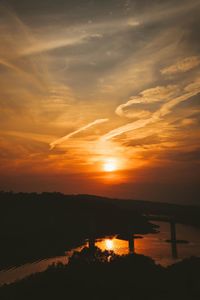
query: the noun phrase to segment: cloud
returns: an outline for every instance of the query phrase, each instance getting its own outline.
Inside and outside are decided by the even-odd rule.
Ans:
[[[65,38],[61,37],[60,39],[51,37],[53,38],[50,39],[45,41],[46,40],[40,41],[41,40],[36,41],[30,46],[29,46],[22,50],[20,54],[23,56],[30,55],[38,54],[39,53],[48,51],[63,47],[78,45],[84,42],[90,36],[86,34],[83,34],[78,36],[73,36]]]
[[[121,190],[123,195],[138,188],[133,183],[139,181],[143,183],[138,189],[138,197],[142,197],[141,191],[147,191],[144,197],[153,199],[160,188],[150,189],[150,195],[146,181],[166,182],[167,178],[173,183],[178,182],[182,184],[182,175],[186,181],[194,182],[198,175],[196,162],[199,157],[199,96],[187,100],[199,91],[200,83],[192,82],[199,70],[200,47],[199,32],[199,0],[173,0],[162,1],[152,0],[150,6],[147,0],[130,1],[128,14],[123,8],[126,1],[117,0],[97,1],[48,0],[49,5],[44,5],[43,1],[19,1],[7,0],[8,6],[13,8],[13,12],[0,11],[0,108],[1,114],[0,165],[2,181],[7,173],[6,189],[42,189],[49,186],[54,190],[62,189],[66,192],[83,192],[86,185],[90,191],[92,177],[96,192],[102,193],[101,164],[107,158],[115,158],[121,162],[119,175],[126,179],[131,185]],[[27,178],[26,172],[37,175],[30,178],[31,184],[41,178],[34,187],[22,184]],[[96,124],[96,120],[103,117],[109,118],[109,122],[90,127]],[[67,186],[66,179],[69,173],[76,173]],[[48,182],[49,173],[55,178]],[[112,191],[114,185],[106,184]],[[99,140],[103,133],[105,141]],[[49,144],[54,150],[49,152]],[[76,187],[78,179],[81,185]],[[17,176],[21,179],[16,183]],[[163,190],[157,199],[163,195]],[[178,200],[180,195],[176,194]],[[115,192],[120,193],[120,189]]]
[[[5,60],[4,61],[1,57],[0,61],[0,65],[4,66],[4,67],[8,68],[17,72],[20,72],[21,70],[9,62]]]
[[[186,118],[181,121],[181,125],[186,127],[189,126],[197,125],[198,124],[198,120],[193,118]]]
[[[197,148],[190,150],[179,151],[181,150],[179,149],[168,149],[168,151],[166,152],[164,151],[160,152],[157,154],[159,159],[169,160],[178,161],[186,161],[191,162],[193,161],[200,162],[200,148],[197,147]]]
[[[141,118],[144,117],[148,117],[150,112],[145,110],[146,111],[135,112],[131,113],[127,111],[124,111],[125,108],[129,108],[131,106],[135,104],[149,104],[161,101],[166,101],[170,99],[171,97],[176,95],[178,91],[178,87],[175,85],[168,85],[170,86],[162,87],[164,86],[159,86],[142,91],[139,95],[135,97],[131,97],[129,101],[125,103],[118,106],[115,111],[117,115],[121,116],[122,117],[124,116],[130,118],[137,117],[137,116]]]
[[[42,143],[50,143],[48,142],[52,139],[52,135],[38,134],[30,132],[16,131],[5,131],[0,130],[1,135],[5,137],[5,136],[9,136],[19,138],[30,140]]]
[[[96,40],[102,39],[106,35],[114,34],[118,32],[125,31],[130,27],[135,27],[141,24],[135,20],[130,23],[130,20],[127,18],[121,18],[121,19],[105,21],[101,22],[91,22],[79,24],[75,26],[70,25],[66,27],[62,28],[53,28],[53,30],[46,29],[42,29],[33,37],[28,46],[26,46],[21,50],[20,55],[24,56],[33,55],[65,47],[69,47],[76,46]]]
[[[184,90],[188,92],[191,92],[197,90],[198,92],[200,85],[200,77],[198,78],[194,81],[186,86]]]
[[[161,70],[161,73],[164,75],[174,75],[180,73],[186,72],[193,69],[194,68],[200,65],[200,56],[190,56],[192,57],[187,57],[181,60],[180,60],[174,64]]]
[[[140,146],[138,147],[145,146],[146,148],[147,144],[149,146],[160,144],[162,142],[162,138],[157,134],[148,134],[147,136],[143,137],[139,137],[135,139],[130,140],[125,142],[125,146],[132,147],[136,147]]]
[[[84,126],[73,132],[69,133],[69,134],[64,136],[64,137],[58,139],[51,143],[50,144],[50,149],[52,150],[55,146],[60,144],[64,142],[71,137],[89,128],[98,124],[100,124],[108,121],[108,119],[98,119]]]
[[[183,102],[200,93],[200,81],[198,78],[196,81],[188,85],[184,88],[185,93],[180,96],[176,97],[173,99],[162,105],[158,110],[153,113],[152,114],[150,118],[138,120],[112,130],[100,138],[103,140],[108,140],[127,132],[142,128],[149,124],[155,123],[160,120],[165,116],[170,113],[173,108],[174,107],[180,103]],[[143,94],[145,93],[147,92],[143,92]]]

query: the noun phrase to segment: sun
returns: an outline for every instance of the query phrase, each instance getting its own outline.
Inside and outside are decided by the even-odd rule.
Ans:
[[[116,170],[116,165],[115,164],[111,162],[108,162],[104,164],[103,167],[104,171],[107,172],[112,172]]]
[[[115,159],[108,159],[104,162],[103,166],[103,170],[106,172],[113,172],[117,170],[117,163]]]

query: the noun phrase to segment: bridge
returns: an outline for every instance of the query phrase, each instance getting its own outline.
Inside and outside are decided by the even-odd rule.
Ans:
[[[151,221],[160,222],[166,222],[170,224],[170,239],[165,242],[167,242],[171,243],[171,249],[172,257],[176,259],[177,257],[178,259],[177,244],[177,243],[181,243],[184,241],[177,240],[176,235],[176,222],[174,218],[174,217],[169,216],[155,215],[144,215],[147,219],[148,221],[153,222]]]
[[[150,222],[162,222],[169,223],[170,227],[170,238],[167,240],[165,241],[171,244],[171,252],[172,256],[174,259],[178,258],[177,245],[179,243],[185,243],[186,241],[181,240],[177,240],[176,229],[176,222],[174,217],[170,216],[154,215],[150,215],[144,214],[146,215],[142,215]],[[132,233],[131,233],[124,238],[121,239],[124,239],[128,241],[129,249],[129,253],[135,253],[135,239],[140,238]],[[95,247],[95,239],[96,238],[92,237],[88,239],[89,246],[91,249]]]

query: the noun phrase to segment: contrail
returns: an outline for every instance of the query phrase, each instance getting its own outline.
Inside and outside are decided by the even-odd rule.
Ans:
[[[51,143],[50,144],[50,150],[51,150],[57,145],[62,143],[71,137],[89,128],[98,124],[100,124],[108,121],[110,119],[98,119],[84,126],[73,132],[69,133],[69,134],[62,137],[58,139]]]
[[[5,60],[1,59],[0,60],[0,65],[4,65],[3,66],[13,70],[17,72],[26,73],[24,72],[20,69],[14,65]]]
[[[184,94],[172,100],[165,104],[151,116],[151,118],[139,120],[133,122],[117,128],[113,130],[112,130],[100,138],[103,140],[108,140],[116,136],[118,136],[124,133],[138,129],[142,128],[151,123],[154,123],[159,120],[166,115],[170,113],[172,108],[182,102],[200,93],[200,87],[197,87],[192,91]],[[187,86],[186,89],[184,90],[187,90]]]

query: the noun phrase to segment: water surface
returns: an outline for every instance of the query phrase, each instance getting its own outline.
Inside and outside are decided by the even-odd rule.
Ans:
[[[190,226],[180,225],[176,225],[177,233],[177,239],[183,240],[187,240],[189,242],[186,244],[177,244],[177,250],[178,258],[172,258],[171,244],[166,242],[167,239],[170,239],[170,228],[169,224],[161,222],[153,222],[160,226],[160,233],[143,235],[141,239],[135,239],[135,253],[142,254],[150,257],[155,260],[156,263],[166,266],[182,259],[192,256],[200,256],[200,229],[195,228]],[[80,247],[67,252],[64,256],[56,257],[48,259],[37,261],[33,263],[28,263],[19,267],[9,269],[5,270],[0,270],[0,285],[7,283],[11,283],[17,280],[19,280],[34,273],[41,272],[45,271],[48,267],[54,263],[60,263],[67,264],[69,258],[73,253],[75,251],[79,251],[88,244],[85,244]],[[129,246],[128,241],[122,240],[114,237],[112,238],[107,238],[100,240],[96,242],[96,246],[103,250],[111,250],[120,255],[127,254],[129,253]]]

